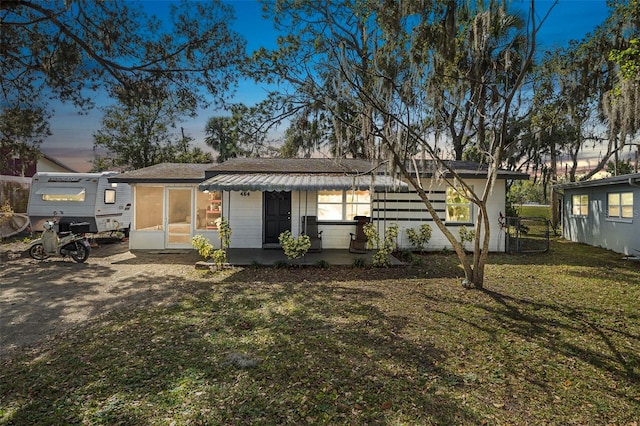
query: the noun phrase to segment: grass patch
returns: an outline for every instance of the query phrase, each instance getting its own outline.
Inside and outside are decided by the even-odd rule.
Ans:
[[[328,268],[247,268],[203,278],[191,274],[192,289],[178,304],[116,313],[56,339],[51,346],[5,361],[0,371],[0,424],[376,424],[632,424],[640,418],[640,269],[637,263],[621,261],[621,255],[574,243],[554,241],[550,253],[531,255],[492,255],[487,270],[487,290],[463,290],[455,255],[423,254],[422,266],[386,269]]]
[[[520,205],[522,206],[517,206],[517,210],[520,217],[543,217],[547,219],[551,219],[551,211],[550,206],[546,205]]]

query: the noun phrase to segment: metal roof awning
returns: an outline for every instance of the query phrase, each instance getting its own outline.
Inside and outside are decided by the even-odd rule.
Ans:
[[[357,176],[317,174],[272,174],[252,173],[250,174],[219,174],[210,178],[199,185],[200,191],[288,191],[295,190],[299,191],[336,190],[343,190],[352,189],[367,190],[372,188],[376,191],[408,191],[408,184],[389,176],[377,175],[361,175]]]
[[[60,195],[79,196],[85,192],[85,188],[81,187],[46,187],[40,189],[36,191],[36,194],[41,195]]]

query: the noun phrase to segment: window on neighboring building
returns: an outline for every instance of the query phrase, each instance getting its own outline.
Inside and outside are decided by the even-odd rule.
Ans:
[[[116,190],[114,189],[105,189],[104,196],[104,203],[107,204],[115,204],[116,200]]]
[[[468,198],[464,194],[463,190],[452,187],[448,187],[446,193],[446,221],[449,222],[472,223],[472,204]]]
[[[572,195],[572,214],[575,216],[588,216],[588,195]]]
[[[318,220],[330,221],[353,220],[355,216],[371,216],[371,207],[370,192],[367,190],[364,191],[360,190],[328,190],[318,192],[318,202],[317,206],[318,214]]]
[[[614,218],[633,219],[633,192],[622,192],[620,193],[608,193],[608,204],[607,217],[616,219]]]

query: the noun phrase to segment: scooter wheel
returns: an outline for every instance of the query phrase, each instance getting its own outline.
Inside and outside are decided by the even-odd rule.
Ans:
[[[88,259],[89,255],[89,248],[88,248],[83,244],[76,244],[76,251],[72,251],[69,253],[73,260],[78,263],[82,263],[86,261]]]
[[[49,257],[46,253],[42,244],[36,244],[29,249],[29,256],[36,260],[43,260]]]

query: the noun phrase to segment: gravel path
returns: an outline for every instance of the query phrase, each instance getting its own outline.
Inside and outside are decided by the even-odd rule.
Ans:
[[[93,249],[86,263],[78,264],[69,259],[51,258],[44,261],[34,261],[24,251],[28,245],[21,243],[0,244],[0,360],[11,357],[34,346],[42,345],[49,339],[82,323],[118,309],[128,309],[149,304],[170,303],[180,295],[193,273],[195,264],[199,259],[195,251],[169,254],[142,252],[131,253],[128,249],[128,242],[103,242]]]

